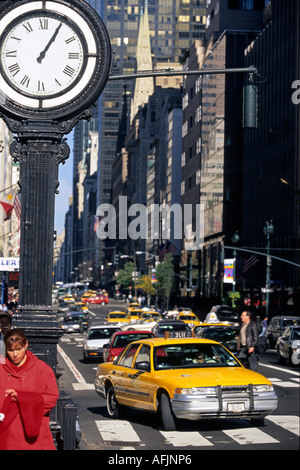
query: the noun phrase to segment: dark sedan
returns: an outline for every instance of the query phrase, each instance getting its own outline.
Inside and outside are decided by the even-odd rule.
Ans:
[[[191,329],[188,324],[180,320],[161,320],[154,326],[152,330],[157,337],[163,337],[165,336],[181,338],[191,336]]]
[[[216,341],[220,343],[229,350],[233,354],[237,353],[237,346],[239,334],[239,327],[223,326],[210,326],[201,328],[196,335],[198,337],[209,339]]]

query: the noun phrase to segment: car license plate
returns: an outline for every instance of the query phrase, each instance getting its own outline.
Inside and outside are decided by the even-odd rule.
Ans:
[[[230,412],[234,412],[238,413],[244,411],[245,409],[245,404],[243,403],[228,403],[227,407],[227,411]]]

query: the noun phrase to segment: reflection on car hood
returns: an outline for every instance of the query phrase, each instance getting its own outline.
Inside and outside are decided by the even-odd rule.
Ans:
[[[182,388],[224,385],[246,385],[250,383],[255,384],[270,384],[270,381],[260,374],[256,372],[248,370],[242,367],[217,367],[215,368],[200,368],[196,370],[194,369],[166,370],[156,371],[157,377],[162,380],[176,379],[178,386]]]
[[[95,339],[87,340],[86,342],[86,346],[89,347],[93,346],[94,347],[103,347],[103,345],[108,343],[109,342],[109,338],[104,338],[106,339]]]

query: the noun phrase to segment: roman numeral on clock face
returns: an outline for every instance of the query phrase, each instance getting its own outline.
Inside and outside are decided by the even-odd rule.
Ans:
[[[44,82],[40,81],[38,81],[38,91],[45,91],[45,89]]]
[[[16,73],[19,73],[20,69],[20,67],[18,63],[15,63],[8,67],[9,72],[14,76],[18,74]]]
[[[28,88],[30,81],[30,79],[26,74],[21,81],[20,84],[27,87]]]
[[[32,32],[33,30],[29,22],[25,23],[23,25],[25,29],[26,29],[28,33]]]
[[[17,51],[15,50],[11,51],[6,51],[6,57],[17,57]]]
[[[48,29],[48,20],[47,18],[45,19],[39,19],[39,29],[46,30]]]
[[[72,77],[75,71],[73,68],[67,65],[63,71],[65,74],[71,77]]]
[[[79,59],[79,53],[74,53],[70,52],[68,56],[69,59]]]

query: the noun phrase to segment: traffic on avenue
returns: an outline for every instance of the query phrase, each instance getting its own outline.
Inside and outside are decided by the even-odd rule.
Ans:
[[[135,451],[133,460],[126,462],[138,467],[149,463],[167,466],[173,463],[190,465],[195,462],[195,450],[299,450],[299,349],[293,349],[283,345],[290,344],[291,330],[299,337],[298,318],[287,319],[287,328],[274,340],[274,330],[266,330],[264,336],[269,340],[268,349],[258,355],[258,370],[254,372],[242,366],[236,359],[236,343],[240,326],[239,317],[226,321],[215,318],[201,319],[191,311],[182,311],[178,320],[178,311],[152,312],[138,305],[129,305],[128,301],[110,299],[106,302],[97,303],[87,302],[82,303],[83,310],[70,315],[70,308],[59,308],[59,319],[63,332],[58,344],[58,360],[59,386],[77,406],[77,449],[82,450],[105,450],[109,464],[126,464],[125,456],[134,455],[127,451]],[[138,451],[151,451],[151,460],[143,462],[148,454]],[[168,392],[157,398],[161,389]],[[167,334],[161,332],[163,327]]]

